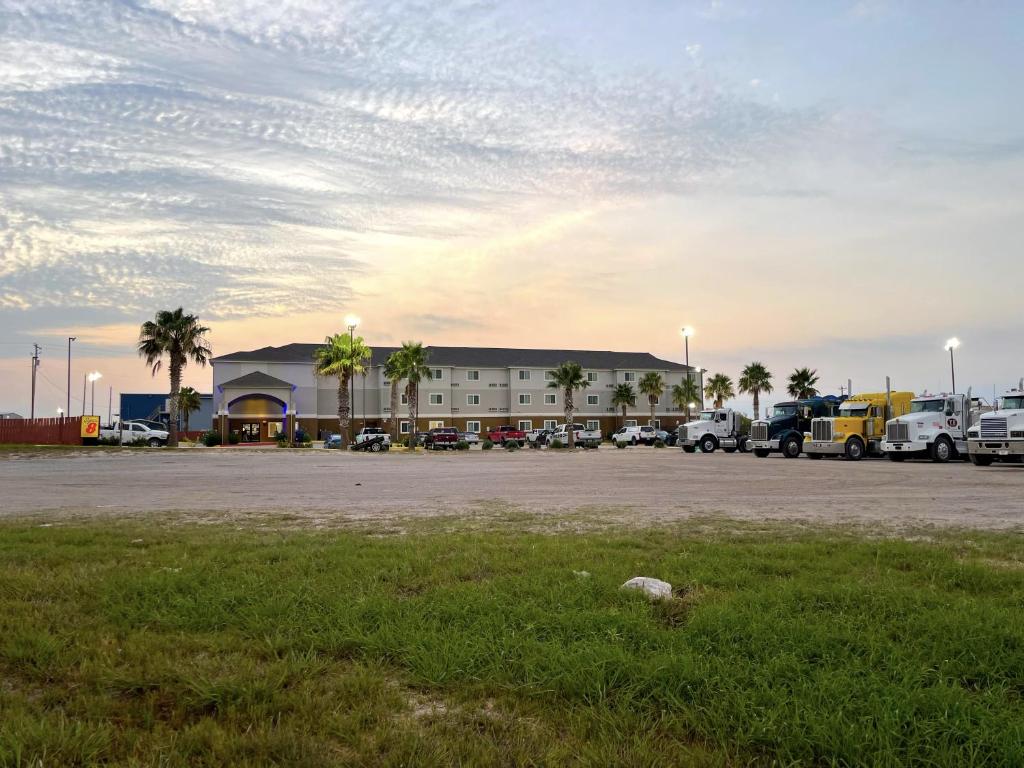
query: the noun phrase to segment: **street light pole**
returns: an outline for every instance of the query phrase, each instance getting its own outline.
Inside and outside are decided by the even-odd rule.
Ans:
[[[87,377],[92,386],[91,389],[91,396],[90,415],[95,415],[95,382],[101,378],[102,378],[102,374],[98,371],[90,372]],[[84,392],[83,394],[83,401],[84,399]]]
[[[350,368],[349,397],[350,401],[349,406],[349,442],[351,443],[355,441],[354,418],[354,391],[355,387],[354,374],[355,359],[353,355],[354,343],[354,331],[358,326],[360,321],[359,317],[351,314],[344,319],[350,333]]]
[[[959,347],[960,343],[959,338],[953,337],[946,341],[945,349],[950,353],[951,378],[952,388],[952,394],[956,394],[955,377],[954,350]]]
[[[67,372],[67,399],[65,412],[70,416],[71,413],[70,408],[70,397],[71,375],[71,343],[76,340],[76,337],[68,337],[68,349]]]
[[[688,345],[689,337],[694,334],[694,329],[689,326],[684,326],[680,332],[684,339],[685,358],[686,374],[687,380],[692,382],[693,378],[689,362],[689,354]],[[691,417],[691,404],[687,403],[686,421],[689,422]]]

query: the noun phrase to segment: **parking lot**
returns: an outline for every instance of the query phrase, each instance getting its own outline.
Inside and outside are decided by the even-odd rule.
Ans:
[[[91,450],[12,453],[0,460],[2,508],[5,517],[44,513],[49,517],[177,514],[213,520],[282,513],[315,526],[378,518],[457,514],[491,514],[512,509],[529,513],[561,515],[578,511],[611,522],[655,523],[709,515],[748,520],[798,520],[841,523],[878,523],[899,528],[930,524],[997,529],[1021,528],[1024,517],[1024,466],[999,466],[983,469],[956,462],[948,464],[793,460],[724,454],[685,455],[677,449],[633,448],[618,451],[607,447],[594,451],[559,452],[543,451],[365,455],[323,450]]]

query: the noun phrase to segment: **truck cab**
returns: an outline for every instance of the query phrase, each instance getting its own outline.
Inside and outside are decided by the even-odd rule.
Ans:
[[[1006,392],[998,401],[995,409],[990,412],[981,414],[976,425],[968,430],[968,452],[971,462],[977,466],[989,466],[996,460],[1011,463],[1021,463],[1024,459],[1024,384],[1015,389]]]
[[[815,418],[834,416],[840,404],[847,398],[830,395],[780,403],[774,405],[771,417],[753,422],[751,428],[751,446],[756,456],[763,458],[774,452],[781,452],[785,458],[797,458],[802,453],[805,434],[811,430],[811,421]]]
[[[810,459],[819,459],[825,456],[844,456],[853,461],[857,461],[868,455],[882,455],[885,421],[909,412],[911,400],[915,397],[912,392],[882,392],[855,395],[840,404],[837,415],[812,419],[810,433],[805,435],[804,450]]]
[[[730,408],[701,410],[697,420],[684,425],[685,435],[681,430],[679,442],[684,452],[694,453],[698,447],[704,453],[712,453],[720,447],[727,453],[746,452],[750,449],[749,437],[742,431],[742,416]]]
[[[889,420],[886,425],[886,436],[881,447],[890,460],[897,462],[910,458],[930,458],[933,462],[944,463],[956,458],[968,458],[967,433],[986,407],[979,399],[971,398],[969,394],[925,395],[916,397],[911,401],[909,413]]]

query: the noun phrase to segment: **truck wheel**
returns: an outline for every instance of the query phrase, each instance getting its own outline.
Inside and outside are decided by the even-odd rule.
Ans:
[[[152,448],[159,447],[161,444],[159,439],[153,438],[148,441],[147,445]]]
[[[770,452],[768,449],[754,449],[754,454],[759,458],[764,458],[769,456]]]
[[[701,441],[700,445],[702,453],[713,453],[718,446],[717,440],[712,436],[703,437]]]
[[[856,437],[852,437],[846,442],[845,454],[848,459],[852,461],[858,461],[862,459],[865,451],[865,447],[862,441]]]
[[[634,436],[631,440],[631,445],[635,447],[638,443],[638,441],[636,437]]]
[[[788,459],[797,459],[802,451],[802,446],[801,441],[794,436],[791,436],[782,443],[781,449],[784,457]]]
[[[695,453],[697,447],[693,446],[688,446],[684,445],[682,449],[686,453],[691,454]]]
[[[752,453],[752,447],[749,439],[744,436],[739,439],[738,450],[742,453]]]
[[[890,452],[886,454],[890,461],[897,463],[903,462],[905,458],[904,454]]]
[[[379,443],[373,443],[370,447],[370,451],[373,452],[380,452],[382,448],[381,444]]]
[[[970,454],[970,460],[975,466],[986,467],[992,465],[995,457],[988,455]]]
[[[930,449],[930,456],[933,462],[940,463],[948,463],[953,456],[954,448],[946,436],[940,436],[932,445]]]

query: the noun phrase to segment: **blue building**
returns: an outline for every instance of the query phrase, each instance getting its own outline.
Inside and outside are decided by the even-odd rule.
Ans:
[[[148,420],[169,423],[168,394],[134,393],[121,393],[120,398],[120,413],[122,420]],[[212,426],[214,408],[212,394],[200,394],[200,409],[189,414],[189,429],[193,431],[200,430],[209,430]],[[184,417],[179,413],[179,429],[184,429]]]

